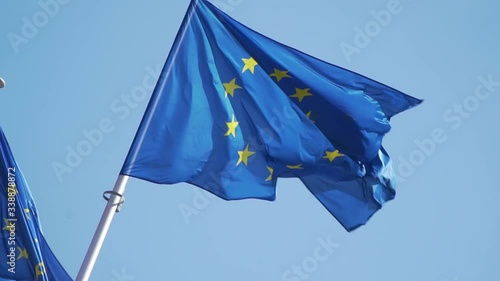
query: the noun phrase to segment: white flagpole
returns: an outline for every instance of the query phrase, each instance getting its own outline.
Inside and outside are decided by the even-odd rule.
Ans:
[[[75,281],[88,281],[89,278],[109,228],[116,210],[120,207],[123,202],[123,195],[129,176],[123,175],[119,175],[112,192],[104,192],[110,194],[110,197],[95,233],[79,272]],[[183,42],[196,6],[197,6],[199,0],[192,0],[192,6],[183,22],[184,23],[183,30],[177,35],[176,40],[179,40],[179,43],[171,55],[174,61],[176,59],[180,48],[181,42]],[[161,73],[165,73],[165,77],[169,77],[173,68],[173,61],[167,69],[163,69]],[[155,111],[158,101],[150,101],[149,108],[153,102],[151,110]],[[144,137],[144,134],[139,141],[141,144]],[[147,127],[149,125],[150,120],[146,120]],[[134,160],[136,155],[133,156]]]
[[[129,176],[123,175],[119,175],[114,187],[102,216],[91,243],[79,272],[75,281],[88,281],[89,278],[101,248],[117,208],[123,203],[123,195]]]

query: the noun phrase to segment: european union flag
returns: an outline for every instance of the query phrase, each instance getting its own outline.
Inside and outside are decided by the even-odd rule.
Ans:
[[[191,3],[158,82],[124,165],[121,174],[163,184],[186,182],[196,185],[226,200],[250,198],[274,200],[277,179],[281,177],[299,177],[310,191],[337,219],[349,232],[363,224],[387,201],[394,197],[393,174],[388,155],[381,146],[383,136],[390,130],[389,118],[422,102],[421,101],[363,76],[319,60],[264,36],[235,21],[205,0],[195,0]]]
[[[52,252],[42,234],[41,226],[35,204],[22,173],[14,159],[9,146],[1,128],[0,129],[0,185],[1,189],[0,196],[1,233],[0,246],[0,281],[70,281],[71,279]]]

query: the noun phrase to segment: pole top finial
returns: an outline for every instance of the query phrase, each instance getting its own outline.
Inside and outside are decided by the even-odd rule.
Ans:
[[[6,84],[5,85],[5,80],[4,79],[0,77],[0,88],[4,88]]]

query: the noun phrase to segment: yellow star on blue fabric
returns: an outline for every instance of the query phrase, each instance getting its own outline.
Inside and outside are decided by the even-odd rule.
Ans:
[[[295,94],[289,96],[291,97],[298,98],[299,102],[302,102],[303,99],[308,96],[312,96],[314,95],[309,92],[310,90],[310,88],[301,89],[299,88],[295,88],[296,92]]]
[[[27,250],[25,247],[24,249],[20,247],[17,247],[19,251],[19,256],[18,254],[17,260],[21,259],[22,258],[28,259],[28,255]]]
[[[246,70],[250,70],[250,71],[253,75],[255,71],[255,66],[259,65],[253,57],[251,57],[247,59],[246,58],[242,58],[243,62],[244,62],[244,66],[242,72],[243,74]]]
[[[35,266],[36,279],[37,281],[39,276],[42,276],[47,273],[46,272],[45,267],[43,262],[41,262]]]
[[[19,194],[18,189],[17,191],[17,186],[14,182],[14,185],[8,188],[8,192],[10,192],[12,190],[14,194],[15,195]]]
[[[14,224],[10,221],[9,221],[5,218],[4,217],[5,225],[2,229],[2,230],[6,230],[10,232],[15,226],[15,224]]]
[[[268,166],[266,166],[266,167],[270,174],[266,180],[266,182],[269,181],[271,181],[273,178],[274,169]]]
[[[231,136],[236,137],[236,129],[239,124],[239,122],[236,122],[235,119],[234,114],[232,117],[232,121],[230,122],[226,122],[226,124],[228,128],[228,130],[225,135],[226,136],[233,135]]]
[[[234,91],[237,89],[242,89],[242,87],[236,84],[236,78],[234,78],[228,83],[223,83],[223,85],[225,89],[225,96],[227,99],[228,94],[234,97]]]
[[[241,163],[243,162],[246,167],[248,164],[248,158],[254,154],[256,153],[252,151],[249,151],[249,145],[248,143],[243,151],[238,151],[239,157],[238,161],[236,165],[237,166]]]
[[[301,166],[303,165],[301,164],[297,165],[287,165],[286,167],[290,169],[293,169],[298,170],[305,169]]]
[[[277,80],[277,82],[279,82],[284,78],[292,78],[288,75],[288,71],[282,71],[275,68],[274,69],[274,73],[270,74],[271,77],[275,77]]]
[[[331,162],[333,162],[335,159],[342,156],[345,156],[338,151],[338,150],[336,150],[332,152],[330,151],[326,151],[325,154],[324,159],[328,159]]]
[[[312,121],[310,122],[315,123],[315,121],[311,119],[311,117],[312,111],[310,111],[305,115]]]

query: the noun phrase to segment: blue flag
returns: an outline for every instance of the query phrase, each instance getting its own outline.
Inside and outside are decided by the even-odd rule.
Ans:
[[[22,173],[14,159],[9,146],[1,128],[0,129],[0,208],[1,219],[0,260],[0,281],[70,281],[71,279],[52,252],[42,234],[41,226],[35,204]]]
[[[281,177],[299,177],[310,191],[336,218],[349,231],[361,226],[387,201],[394,197],[393,174],[388,155],[381,146],[383,136],[390,130],[389,118],[420,103],[421,101],[363,76],[325,62],[279,43],[248,28],[229,17],[205,0],[192,1],[162,72],[124,165],[121,174],[163,184],[187,182],[200,187],[226,200],[250,198],[274,200],[277,179]]]

